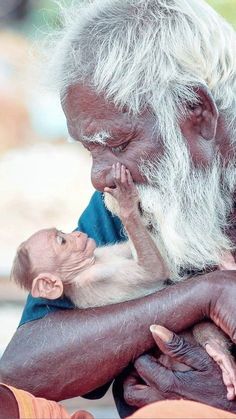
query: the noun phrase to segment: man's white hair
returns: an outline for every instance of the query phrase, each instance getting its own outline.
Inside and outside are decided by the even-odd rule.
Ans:
[[[159,128],[162,132],[162,124],[168,125],[168,120],[179,117],[186,111],[186,103],[197,103],[196,87],[201,86],[206,87],[213,97],[220,113],[223,113],[229,128],[235,128],[236,86],[236,39],[234,29],[227,23],[208,5],[202,0],[99,0],[74,2],[72,9],[65,11],[65,27],[53,52],[52,67],[51,73],[62,95],[66,93],[68,87],[81,81],[91,85],[97,92],[102,91],[118,106],[125,106],[131,111],[137,114],[142,109],[148,107],[157,115]],[[231,138],[233,142],[236,136],[231,132]]]
[[[160,252],[165,263],[169,270],[171,279],[175,281],[181,280],[192,272],[208,269],[214,269],[218,265],[222,264],[227,253],[235,250],[235,245],[228,237],[227,232],[232,222],[229,217],[233,207],[233,195],[236,183],[236,175],[235,164],[232,162],[224,166],[217,155],[211,165],[204,168],[197,168],[192,165],[191,157],[184,138],[177,124],[169,128],[164,137],[165,145],[165,152],[161,159],[150,161],[144,160],[140,162],[140,170],[148,181],[147,185],[136,185],[138,189],[142,211],[142,219],[145,225],[151,229],[150,233]],[[106,192],[105,197],[105,204],[112,213],[119,215],[119,203]]]
[[[69,86],[81,82],[91,86],[96,92],[102,92],[119,107],[124,107],[136,115],[146,108],[155,114],[158,137],[162,139],[164,152],[160,159],[150,162],[137,162],[148,182],[148,186],[139,187],[144,222],[152,227],[152,235],[171,273],[171,278],[176,280],[180,279],[181,270],[202,269],[218,265],[226,252],[235,249],[234,245],[227,236],[226,230],[230,223],[229,218],[233,203],[233,195],[236,183],[234,155],[226,166],[216,153],[214,161],[207,168],[194,167],[186,140],[181,133],[179,121],[199,99],[197,93],[199,87],[203,88],[214,100],[219,112],[225,121],[234,151],[236,143],[236,36],[232,28],[209,6],[202,0],[96,0],[92,2],[84,1],[81,9],[76,2],[71,16],[69,13],[64,34],[60,40],[54,54],[53,77],[63,98]],[[116,213],[115,203],[108,194],[106,201],[108,207]]]

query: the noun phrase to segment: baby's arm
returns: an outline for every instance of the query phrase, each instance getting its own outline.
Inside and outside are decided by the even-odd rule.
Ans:
[[[120,217],[129,237],[133,244],[136,252],[138,264],[144,268],[146,272],[155,277],[155,280],[163,280],[167,279],[169,274],[158,249],[142,221],[138,206],[139,204],[139,196],[136,188],[134,184],[129,170],[119,163],[118,163],[112,167],[116,188],[113,189],[109,188],[105,188],[104,191],[109,193],[118,201],[120,212]]]
[[[198,343],[205,348],[208,354],[212,357],[222,370],[222,377],[225,384],[227,388],[227,398],[230,400],[234,400],[236,393],[236,366],[234,358],[230,353],[231,343],[229,339],[214,323],[208,322],[202,322],[194,326],[193,330],[193,334]]]

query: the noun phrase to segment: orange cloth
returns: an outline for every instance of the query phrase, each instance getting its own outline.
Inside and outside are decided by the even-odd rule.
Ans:
[[[151,404],[140,409],[127,419],[210,419],[236,419],[236,415],[213,407],[192,401],[182,400],[167,400]],[[19,419],[70,419],[70,416],[63,406],[56,402],[36,397],[27,392],[4,384],[0,384],[2,386],[4,386],[10,390],[15,397],[18,405],[19,413]],[[87,412],[78,411],[73,416],[74,419],[92,419],[92,416]]]
[[[165,419],[227,419],[236,418],[236,415],[210,406],[195,402],[191,401],[183,400],[167,400],[154,403],[146,406],[140,409],[127,419]]]
[[[14,395],[18,405],[19,413],[19,418],[22,419],[69,419],[70,416],[63,406],[56,402],[36,397],[29,393],[23,390],[18,389],[1,383],[1,386],[4,386],[10,390]]]

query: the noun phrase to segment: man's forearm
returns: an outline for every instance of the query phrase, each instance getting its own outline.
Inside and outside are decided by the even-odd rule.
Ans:
[[[112,379],[126,366],[139,355],[150,348],[154,344],[148,327],[153,323],[164,325],[174,331],[178,332],[201,320],[204,314],[202,309],[207,303],[209,292],[208,280],[204,281],[199,278],[169,288],[141,299],[96,309],[59,311],[44,318],[27,324],[18,329],[6,351],[1,361],[1,370],[2,380],[7,383],[30,391],[37,395],[57,400],[85,394],[102,385]]]

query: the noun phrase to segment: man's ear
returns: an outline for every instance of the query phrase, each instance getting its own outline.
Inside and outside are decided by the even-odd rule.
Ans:
[[[63,283],[61,279],[56,275],[49,273],[44,273],[40,274],[33,280],[32,285],[31,293],[33,297],[37,298],[39,297],[49,299],[56,299],[60,297],[63,293]]]
[[[214,100],[211,93],[208,88],[204,86],[205,87],[199,87],[194,90],[197,95],[199,100],[198,104],[191,109],[189,117],[191,119],[192,125],[193,130],[197,131],[202,138],[206,140],[214,140],[215,138],[217,126],[218,118],[219,114]]]

